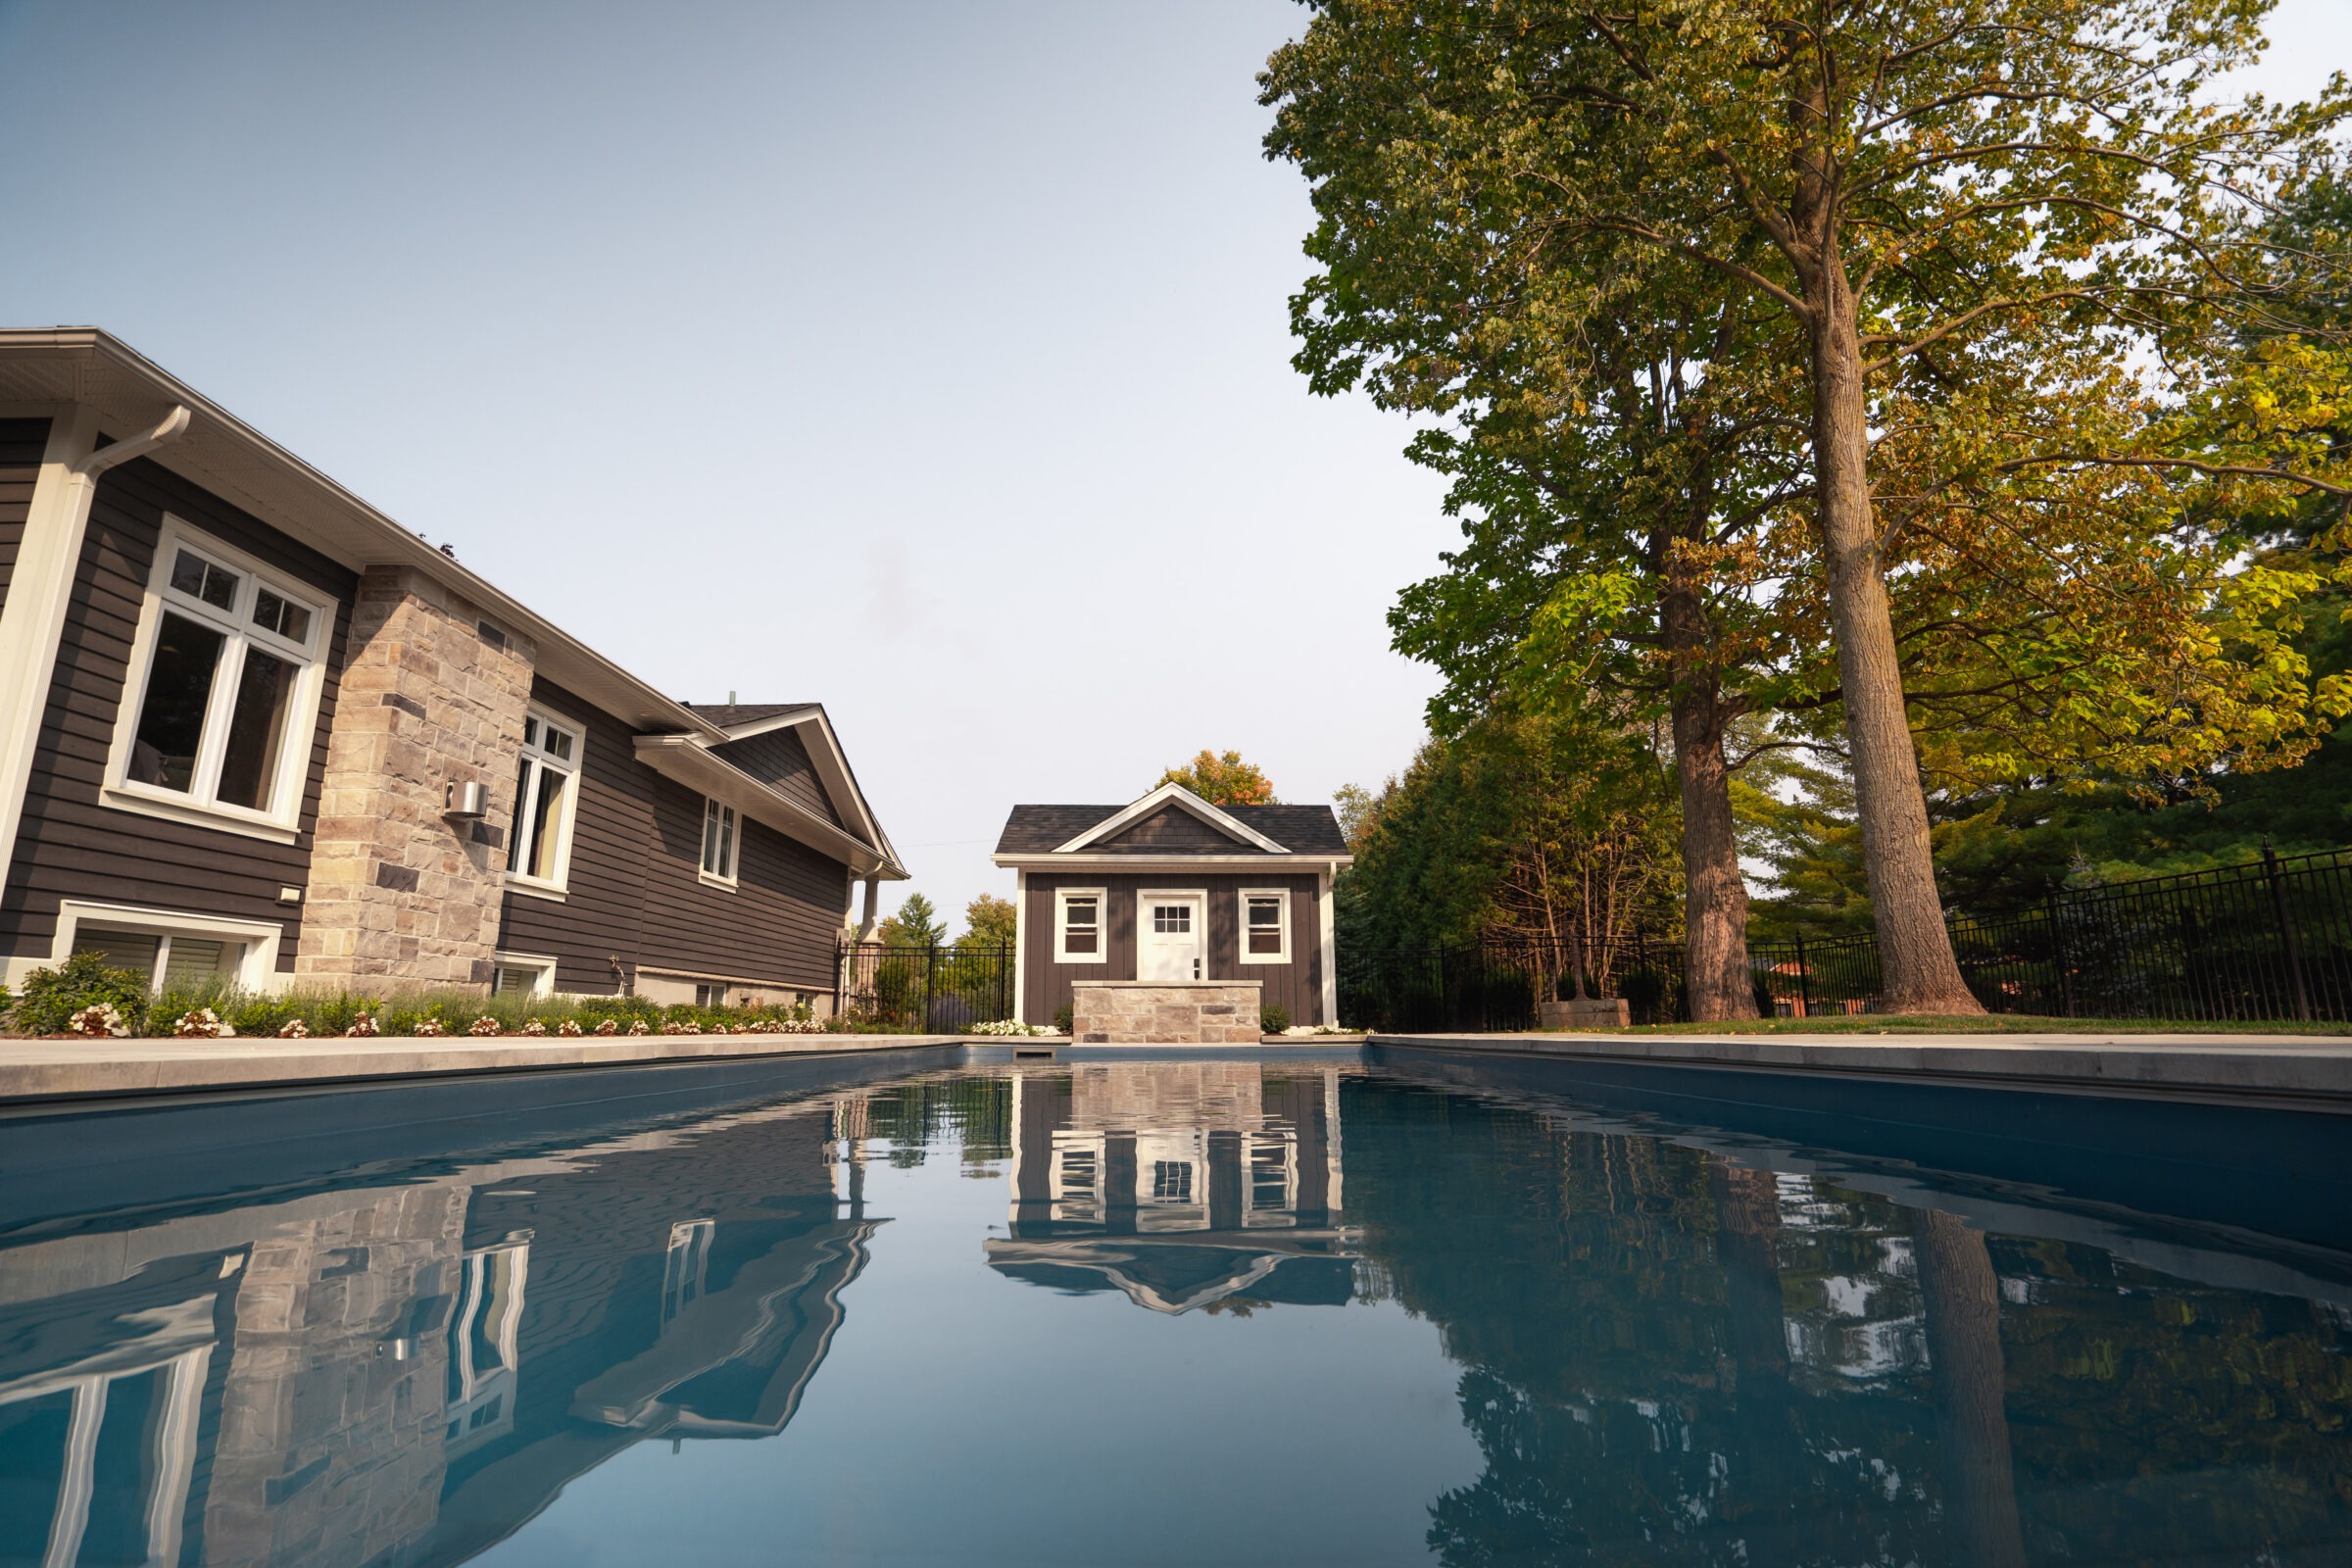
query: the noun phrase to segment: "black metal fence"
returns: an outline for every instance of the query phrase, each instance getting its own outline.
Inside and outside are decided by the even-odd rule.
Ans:
[[[2289,858],[2272,856],[2238,866],[2065,891],[2034,909],[1998,919],[1952,918],[1950,929],[1963,977],[1989,1011],[2055,1016],[2230,1021],[2352,1020],[2352,849]],[[1571,995],[1579,954],[1567,943],[1506,940],[1444,949],[1341,952],[1338,1002],[1343,1024],[1394,1031],[1503,1031],[1535,1027],[1540,997]],[[1884,988],[1875,939],[1867,937],[1750,946],[1749,957],[1759,1009],[1788,1017],[1855,1014],[1874,1011]],[[1635,1023],[1688,1020],[1682,944],[1638,936],[1583,957],[1586,991],[1626,999]]]
[[[978,1024],[1007,1019],[1013,1015],[1013,950],[1006,946],[894,947],[860,943],[843,951],[845,1021],[854,1028],[883,1032],[917,1033],[960,1033]]]

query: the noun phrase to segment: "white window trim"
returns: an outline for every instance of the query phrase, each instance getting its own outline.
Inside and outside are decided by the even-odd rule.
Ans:
[[[121,906],[70,899],[60,904],[51,953],[46,959],[33,955],[9,960],[8,984],[17,987],[33,968],[61,965],[72,956],[80,925],[88,924],[165,936],[184,935],[242,943],[243,950],[236,968],[236,985],[247,991],[269,995],[286,989],[294,977],[278,973],[277,965],[284,935],[283,926],[275,922],[242,920],[149,906]]]
[[[500,951],[493,954],[494,968],[529,969],[537,975],[529,995],[532,1001],[546,1000],[554,996],[558,959],[554,956],[521,954]]]
[[[1237,905],[1239,962],[1244,965],[1274,965],[1291,963],[1293,955],[1293,936],[1292,890],[1285,888],[1244,888],[1238,892]],[[1279,927],[1281,945],[1278,955],[1252,954],[1249,948],[1250,927],[1248,918],[1250,902],[1252,898],[1271,898],[1279,900],[1280,916]]]
[[[565,899],[574,827],[583,784],[588,737],[586,725],[533,702],[526,710],[526,717],[570,733],[574,740],[574,755],[568,763],[558,762],[554,765],[568,776],[570,786],[556,824],[555,876],[543,879],[514,869],[514,857],[520,846],[526,803],[517,797],[511,811],[508,835],[508,868],[505,875],[506,885],[515,893],[562,902]]]
[[[1109,927],[1107,890],[1102,887],[1071,887],[1054,889],[1054,950],[1056,962],[1074,964],[1102,964],[1107,962],[1108,931]],[[1097,951],[1092,954],[1072,954],[1066,945],[1068,930],[1067,910],[1070,899],[1090,897],[1096,901],[1097,918]]]
[[[744,823],[743,813],[735,807],[715,797],[706,796],[701,824],[703,838],[698,844],[698,879],[704,884],[732,892],[738,889]],[[710,813],[714,805],[731,821],[732,831],[727,840],[729,863],[719,872],[705,869],[703,857],[707,852]]]
[[[314,750],[332,628],[340,619],[341,602],[262,563],[167,513],[164,517],[134,637],[100,794],[105,807],[282,843],[296,843]],[[212,803],[129,779],[128,767],[166,604],[164,593],[181,545],[218,560],[310,612],[313,620],[289,708],[288,728],[271,793],[278,808],[265,813],[229,804]],[[209,709],[199,772],[217,771],[220,740]],[[224,659],[216,679],[241,680],[243,665]],[[278,652],[292,643],[279,639],[261,643],[266,651]],[[249,634],[241,625],[234,635],[242,647]]]

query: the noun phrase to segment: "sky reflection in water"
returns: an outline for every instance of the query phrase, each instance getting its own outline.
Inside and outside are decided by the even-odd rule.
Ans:
[[[373,1564],[705,1562],[974,1562],[2339,1563],[2352,1545],[2352,1267],[2341,1252],[2053,1200],[1996,1196],[1911,1172],[1494,1093],[1315,1063],[1174,1062],[964,1070],[570,1133],[377,1161],[321,1181],[248,1160],[249,1191],[15,1221],[0,1237],[0,1563]]]

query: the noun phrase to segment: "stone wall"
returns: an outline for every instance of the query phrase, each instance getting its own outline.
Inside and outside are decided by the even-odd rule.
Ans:
[[[1073,983],[1073,1043],[1210,1044],[1256,1044],[1261,1040],[1260,1017],[1261,982],[1253,981],[1166,982],[1080,981]]]
[[[373,567],[362,576],[323,776],[297,977],[353,985],[393,980],[422,984],[487,985],[492,975],[520,746],[536,651],[439,582],[411,567]],[[449,785],[479,780],[489,785],[489,813],[480,821],[453,821],[444,815]]]

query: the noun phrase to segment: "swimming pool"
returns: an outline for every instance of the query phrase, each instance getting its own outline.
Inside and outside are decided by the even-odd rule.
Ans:
[[[2107,1190],[2021,1176],[1995,1131],[1916,1133],[1931,1161],[1889,1146],[1912,1121],[1850,1104],[1788,1114],[1647,1100],[1675,1069],[1612,1090],[1475,1067],[1247,1059],[946,1065],[799,1063],[304,1096],[0,1125],[0,1563],[2341,1563],[2352,1541],[2352,1255],[2295,1226],[2266,1227],[2259,1190],[2141,1207],[2117,1200],[2132,1162],[2101,1161]],[[2324,1118],[2279,1118],[2277,1142],[2334,1138]]]

